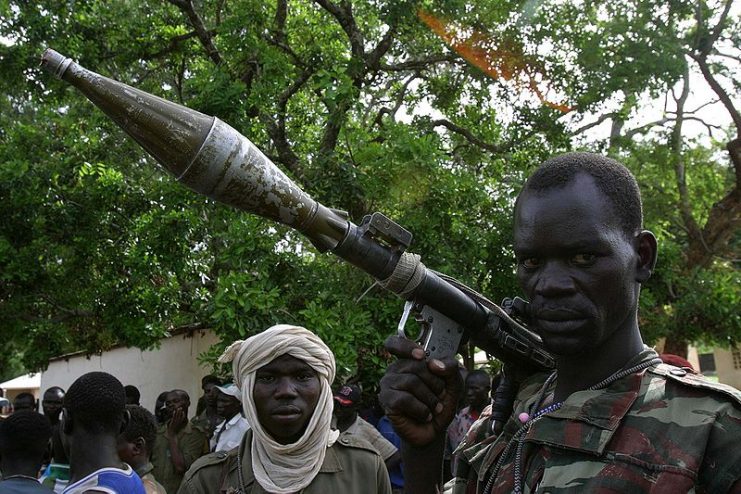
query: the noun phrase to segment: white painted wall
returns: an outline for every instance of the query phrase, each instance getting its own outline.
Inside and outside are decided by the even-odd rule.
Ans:
[[[183,389],[189,393],[191,400],[189,411],[189,418],[194,415],[198,398],[202,393],[200,386],[201,377],[209,373],[209,369],[199,366],[197,356],[219,341],[211,330],[194,331],[192,336],[184,334],[161,340],[159,349],[144,351],[134,348],[116,348],[99,355],[88,357],[80,355],[52,360],[47,370],[41,374],[41,393],[52,386],[59,386],[67,390],[76,379],[87,372],[102,371],[112,374],[125,385],[132,384],[140,390],[142,406],[152,411],[157,397],[163,391],[174,389]]]
[[[719,382],[735,387],[741,390],[741,349],[737,348],[733,350],[715,348],[714,355],[716,365],[716,369]]]

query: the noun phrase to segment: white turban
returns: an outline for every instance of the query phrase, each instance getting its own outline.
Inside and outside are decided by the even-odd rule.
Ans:
[[[218,361],[224,363],[232,361],[235,384],[240,388],[245,415],[253,430],[253,439],[251,448],[253,469],[256,480],[268,493],[285,494],[297,492],[308,486],[320,470],[328,447],[334,443],[340,433],[330,428],[333,407],[331,387],[335,374],[335,361],[333,353],[319,337],[303,327],[281,324],[272,327],[243,341],[237,341],[228,347]],[[294,443],[284,445],[277,442],[263,429],[258,419],[253,397],[256,371],[286,353],[307,363],[319,376],[321,391],[317,406],[301,438]]]

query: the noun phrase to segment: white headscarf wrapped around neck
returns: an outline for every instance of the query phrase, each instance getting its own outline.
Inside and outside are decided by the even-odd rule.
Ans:
[[[270,493],[287,494],[299,491],[309,485],[319,471],[325,457],[326,449],[334,443],[340,433],[330,428],[333,407],[331,387],[335,374],[335,361],[333,353],[318,336],[303,327],[281,324],[272,327],[243,341],[237,341],[228,347],[218,361],[224,363],[232,361],[235,383],[241,392],[245,415],[253,430],[253,437],[251,449],[254,475],[259,484]],[[321,386],[321,391],[317,406],[301,438],[294,443],[284,445],[277,442],[263,429],[258,419],[253,397],[256,371],[286,353],[307,363],[318,375]]]

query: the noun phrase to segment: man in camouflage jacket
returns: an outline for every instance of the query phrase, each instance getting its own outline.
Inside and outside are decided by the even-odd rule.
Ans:
[[[657,244],[653,233],[643,229],[640,194],[634,178],[619,162],[593,154],[569,153],[546,161],[531,177],[515,203],[514,242],[518,279],[529,302],[529,326],[542,337],[543,346],[555,356],[556,370],[548,376],[532,375],[521,384],[514,410],[501,435],[482,434],[458,448],[470,466],[464,478],[455,479],[455,492],[505,493],[560,492],[616,493],[741,492],[741,393],[727,386],[714,384],[661,362],[656,353],[643,344],[638,324],[639,286],[650,278],[656,262]],[[390,366],[381,384],[381,401],[402,440],[406,494],[431,493],[439,486],[439,478],[430,466],[439,464],[445,427],[451,419],[461,384],[455,361],[424,360],[424,352],[411,341],[390,337],[386,347],[401,359]],[[472,333],[472,341],[485,350],[491,343]]]

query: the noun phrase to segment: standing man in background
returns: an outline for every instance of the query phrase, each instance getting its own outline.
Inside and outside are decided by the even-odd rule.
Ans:
[[[175,389],[167,393],[165,402],[167,422],[159,426],[152,451],[151,461],[154,467],[153,472],[154,476],[165,488],[168,493],[175,493],[180,485],[184,474],[196,460],[208,451],[206,432],[188,421],[188,409],[191,402],[187,391]]]
[[[0,422],[0,469],[2,476],[0,483],[0,494],[53,494],[52,490],[41,485],[37,479],[37,474],[42,463],[51,435],[51,426],[45,417],[33,411],[26,410],[12,414],[9,418]]]
[[[336,426],[342,436],[352,435],[368,442],[383,458],[389,472],[401,463],[401,456],[397,448],[390,442],[375,428],[358,414],[361,402],[361,390],[359,386],[354,384],[345,384],[334,395],[334,414],[336,421]]]
[[[243,415],[241,401],[241,394],[235,383],[230,383],[223,386],[216,386],[213,391],[217,393],[216,404],[217,414],[225,419],[216,427],[214,436],[210,440],[211,452],[220,451],[228,451],[238,446],[243,438],[244,434],[250,427],[249,423]]]
[[[165,488],[157,481],[152,472],[153,466],[150,461],[151,452],[156,436],[157,427],[154,416],[147,410],[140,406],[134,405],[126,405],[130,416],[129,422],[126,428],[118,437],[118,452],[120,459],[130,465],[141,479],[147,494],[167,494]]]
[[[490,403],[491,381],[490,377],[486,371],[478,369],[468,373],[465,380],[464,391],[466,406],[458,412],[448,428],[446,443],[446,456],[450,461],[450,471],[454,476],[456,471],[456,456],[454,452],[473,424],[479,417],[483,409]]]
[[[144,488],[140,479],[129,465],[120,460],[117,449],[117,437],[128,425],[129,415],[125,410],[125,396],[123,385],[113,376],[104,372],[92,372],[83,375],[73,382],[65,396],[60,425],[62,432],[62,440],[70,462],[70,482],[62,494],[86,494],[90,492],[113,494],[145,494]]]

